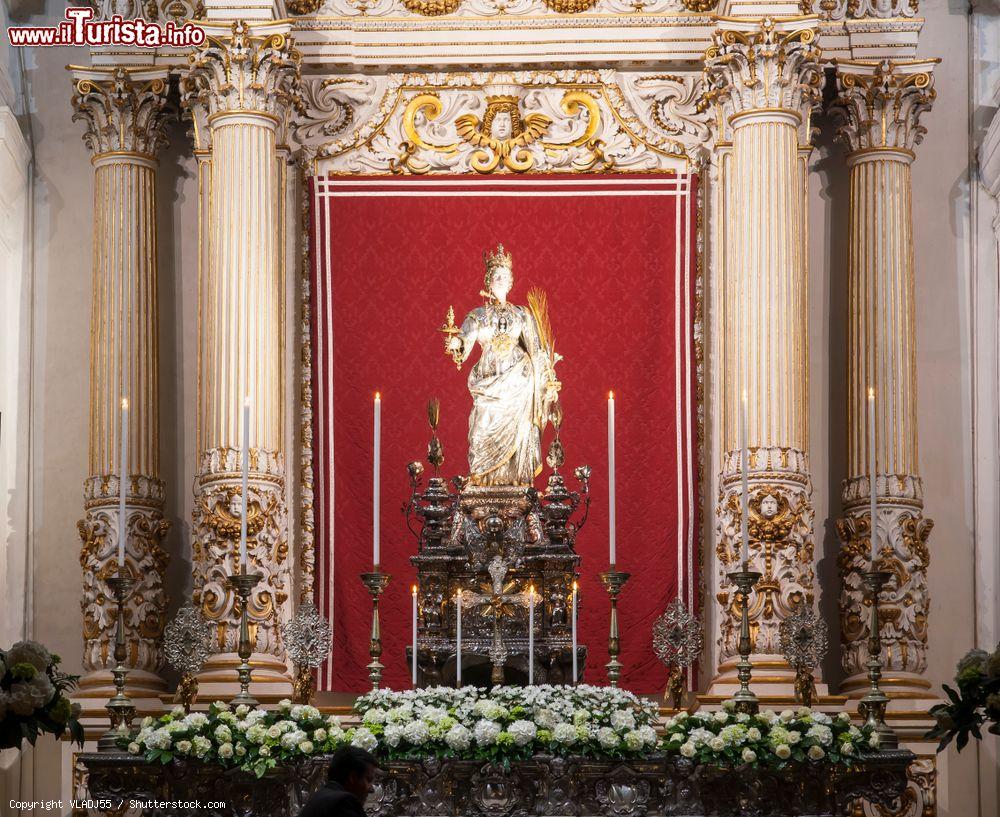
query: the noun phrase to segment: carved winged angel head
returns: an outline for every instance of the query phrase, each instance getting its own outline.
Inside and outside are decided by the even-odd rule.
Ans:
[[[524,172],[534,164],[533,158],[524,148],[543,136],[551,124],[551,118],[538,112],[522,115],[518,97],[510,93],[486,96],[487,106],[482,121],[473,113],[464,114],[455,119],[455,127],[460,138],[479,148],[472,160],[472,167],[480,173],[491,173],[502,161],[505,167],[516,172]]]

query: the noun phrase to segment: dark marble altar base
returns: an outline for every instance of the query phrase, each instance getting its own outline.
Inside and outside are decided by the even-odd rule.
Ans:
[[[371,817],[754,817],[834,817],[848,814],[852,802],[860,798],[887,806],[905,790],[907,767],[915,756],[906,750],[870,754],[856,767],[850,769],[808,765],[777,772],[750,769],[726,770],[698,765],[679,758],[620,762],[541,757],[511,764],[509,769],[481,762],[430,759],[387,763],[366,809]],[[93,800],[200,800],[197,808],[178,806],[133,810],[127,814],[145,817],[295,817],[308,795],[325,780],[326,759],[321,757],[273,771],[262,779],[197,763],[150,764],[128,755],[91,753],[78,757],[88,771],[88,787]],[[205,808],[210,800],[225,800],[224,808]]]

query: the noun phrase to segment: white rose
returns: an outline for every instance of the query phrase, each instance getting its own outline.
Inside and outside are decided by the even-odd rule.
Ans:
[[[870,736],[869,741],[869,746],[874,749],[878,749],[880,745],[880,736],[877,732],[873,732]]]
[[[788,759],[791,755],[791,750],[789,746],[785,744],[779,744],[774,750],[775,755],[779,758],[783,760]]]
[[[537,728],[533,722],[525,720],[517,720],[511,724],[508,730],[517,746],[523,747],[535,740],[537,733]]]
[[[185,718],[186,722],[191,726],[196,728],[200,728],[206,725],[208,720],[206,716],[203,713],[197,712],[196,713],[192,713]]]
[[[812,710],[808,707],[802,706],[797,709],[797,715],[802,718],[808,717],[812,714]]]
[[[180,754],[187,754],[191,752],[192,746],[191,741],[185,740],[181,740],[176,743],[174,749]]]
[[[725,741],[720,737],[715,737],[709,741],[709,746],[712,750],[717,752],[724,750],[725,746]]]
[[[696,753],[696,747],[690,742],[686,742],[680,746],[680,752],[684,757],[689,758],[693,757]]]
[[[267,736],[272,739],[277,739],[283,734],[283,730],[279,724],[272,724],[267,730]]]
[[[241,744],[237,744],[234,749],[235,754],[239,757],[243,757],[246,753],[246,748]]]
[[[846,723],[850,723],[851,719],[851,715],[847,712],[840,712],[837,717],[841,722]]]
[[[848,756],[852,756],[854,753],[854,746],[850,743],[843,743],[840,750],[842,755]]]
[[[810,747],[806,755],[812,760],[820,760],[825,756],[825,752],[819,745],[815,745]]]
[[[742,758],[745,763],[752,763],[757,760],[757,755],[752,749],[748,748],[744,748],[742,754]]]
[[[325,741],[327,737],[327,732],[324,728],[319,728],[314,731],[313,736],[314,740],[321,743]]]
[[[801,738],[801,734],[798,732],[790,729],[788,736],[788,740],[789,744],[794,745],[800,742]]]
[[[271,752],[270,747],[264,745],[259,748],[258,752],[260,756],[265,757],[270,756]]]
[[[719,723],[724,724],[728,722],[729,718],[729,713],[723,710],[721,710],[714,713],[714,720]]]
[[[242,704],[236,707],[235,714],[239,717],[246,717],[250,711],[250,709],[246,704]]]
[[[502,730],[500,724],[489,720],[480,720],[474,726],[473,733],[476,743],[481,746],[488,746],[494,743]]]
[[[218,750],[218,753],[221,758],[228,759],[232,757],[234,753],[234,748],[232,744],[228,742],[221,744]]]
[[[756,742],[761,740],[762,738],[761,732],[755,727],[751,727],[747,732],[747,739],[752,742]]]
[[[128,746],[128,752],[131,754],[139,754],[141,750],[140,744],[136,742],[131,742]]]
[[[282,712],[286,712],[292,708],[292,701],[286,698],[280,700],[277,706],[278,710]]]
[[[311,754],[314,750],[314,745],[310,740],[306,740],[298,743],[298,748],[302,753],[307,754]]]
[[[788,722],[794,719],[795,715],[794,711],[790,709],[786,709],[781,712],[779,716],[780,720]]]

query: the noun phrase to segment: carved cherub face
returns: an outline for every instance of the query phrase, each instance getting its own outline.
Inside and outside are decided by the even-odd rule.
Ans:
[[[491,126],[491,134],[495,139],[504,140],[512,136],[513,126],[511,115],[508,111],[499,111],[494,117]]]
[[[769,494],[762,498],[760,507],[762,516],[769,520],[777,515],[779,508],[777,498]]]
[[[495,268],[491,274],[490,283],[490,287],[491,293],[499,303],[505,303],[507,296],[512,288],[513,278],[510,268],[502,265]]]
[[[229,504],[229,513],[235,517],[241,517],[243,508],[243,504],[242,497],[238,494],[234,494],[230,497]]]

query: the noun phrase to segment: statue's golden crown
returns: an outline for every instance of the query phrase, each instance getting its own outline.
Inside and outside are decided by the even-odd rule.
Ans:
[[[486,288],[489,289],[490,279],[493,271],[500,267],[505,267],[512,271],[512,257],[510,253],[505,250],[502,244],[499,244],[495,250],[489,253],[484,251],[483,257],[486,270],[485,277]]]

